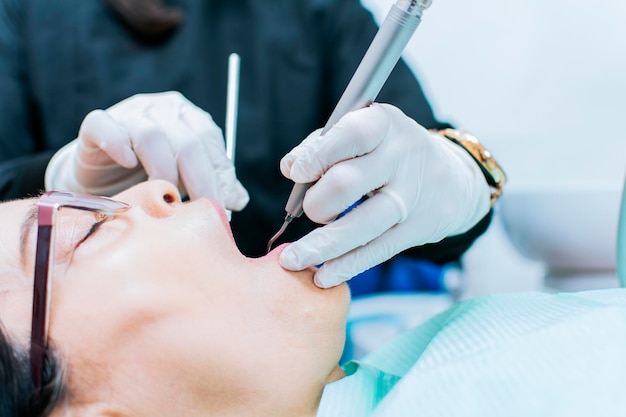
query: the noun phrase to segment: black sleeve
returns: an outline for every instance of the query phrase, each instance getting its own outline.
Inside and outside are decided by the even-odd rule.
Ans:
[[[361,6],[358,0],[335,0],[329,9],[324,25],[325,41],[331,54],[328,60],[327,83],[330,87],[329,102],[336,103],[361,60],[378,29],[371,14]],[[401,109],[405,113],[426,128],[441,129],[452,125],[436,119],[418,80],[403,60],[400,60],[375,101],[390,103]],[[406,254],[439,263],[445,263],[457,260],[471,245],[476,239],[486,231],[490,223],[492,215],[491,211],[467,233],[446,238],[440,242],[410,249],[405,252]],[[416,36],[420,35],[418,29]]]
[[[0,161],[4,161],[29,154],[35,151],[35,146],[31,130],[31,124],[29,118],[28,82],[25,43],[23,35],[24,26],[23,5],[22,0],[0,0]]]
[[[26,46],[23,34],[24,26],[24,2],[20,0],[0,0],[0,200],[18,198],[37,194],[43,187],[43,174],[51,153],[36,153],[37,146],[34,140],[28,94],[28,86]]]
[[[330,55],[327,60],[326,78],[330,96],[329,101],[334,105],[339,99],[351,77],[354,73],[378,29],[371,14],[361,6],[359,0],[336,0],[332,2],[334,7],[328,10],[322,33],[325,37],[324,42],[327,46],[326,50]],[[450,127],[449,124],[441,122],[436,119],[419,82],[402,58],[392,72],[376,99],[377,102],[391,103],[426,128],[439,128]]]
[[[0,162],[0,201],[3,201],[39,195],[44,189],[44,176],[46,167],[54,152],[50,151],[11,159],[8,161]]]

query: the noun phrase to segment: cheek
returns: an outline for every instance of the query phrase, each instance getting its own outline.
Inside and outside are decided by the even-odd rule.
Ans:
[[[3,294],[0,289],[0,325],[13,337],[25,343],[29,342],[31,328],[32,306],[32,290],[29,286],[25,285],[19,288],[10,290]]]
[[[51,330],[59,340],[72,341],[84,348],[102,343],[120,343],[126,338],[144,328],[157,328],[156,324],[168,320],[170,324],[176,320],[183,321],[195,316],[202,317],[221,317],[231,321],[238,309],[251,305],[250,299],[242,289],[241,272],[234,267],[242,263],[242,259],[233,259],[233,254],[219,245],[212,249],[221,253],[207,253],[207,245],[201,243],[193,244],[179,236],[174,236],[146,239],[128,239],[124,245],[83,245],[77,250],[72,264],[64,278],[55,283],[51,321]],[[166,330],[172,332],[175,325]]]
[[[74,273],[55,283],[53,293],[50,329],[51,337],[74,351],[91,352],[112,344],[119,345],[123,339],[163,314],[161,308],[164,304],[156,292],[149,287],[140,285],[134,280],[111,279],[107,274],[101,275],[102,270],[84,275],[78,267]]]

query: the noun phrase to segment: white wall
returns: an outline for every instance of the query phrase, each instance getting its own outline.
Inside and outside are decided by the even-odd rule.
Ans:
[[[611,204],[618,204],[626,166],[626,35],[626,2],[605,0],[592,2],[577,0],[532,0],[521,2],[497,0],[434,0],[432,7],[425,11],[422,22],[405,53],[405,59],[418,75],[438,117],[475,133],[505,168],[510,180],[507,192],[536,187],[546,189],[608,188],[616,194]],[[492,228],[466,257],[472,291],[477,294],[489,292],[534,289],[541,285],[543,266],[520,257],[512,248],[497,217]],[[386,14],[394,0],[362,0],[380,21]],[[616,219],[611,216],[599,226],[607,229],[606,239],[613,239]]]

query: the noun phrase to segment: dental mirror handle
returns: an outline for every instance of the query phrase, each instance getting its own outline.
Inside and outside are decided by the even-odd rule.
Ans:
[[[236,139],[238,112],[239,87],[240,81],[240,56],[236,53],[230,53],[228,60],[227,95],[226,106],[225,131],[225,146],[226,156],[234,163],[236,144]],[[232,216],[231,210],[225,210],[229,222]]]
[[[366,107],[374,101],[400,57],[403,51],[420,22],[423,10],[430,6],[431,1],[406,1],[400,0],[392,7],[372,42],[321,133],[323,135],[346,114],[351,111]],[[293,218],[299,217],[303,213],[302,203],[306,192],[314,183],[296,183],[290,195],[285,208],[287,215]]]

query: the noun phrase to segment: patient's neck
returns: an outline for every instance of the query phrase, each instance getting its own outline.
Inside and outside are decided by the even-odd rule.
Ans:
[[[273,397],[273,400],[264,403],[271,406],[258,409],[258,414],[248,413],[241,416],[270,417],[315,417],[319,406],[324,389],[326,385],[346,377],[345,373],[339,365],[336,365],[327,376],[326,380],[318,382],[312,381],[307,388],[292,393],[292,395],[284,395]],[[285,381],[295,376],[286,366],[284,374]]]
[[[343,371],[337,364],[323,380],[316,381],[294,372],[289,366],[285,366],[273,376],[266,376],[266,383],[257,390],[236,390],[210,393],[188,384],[159,384],[143,396],[133,395],[138,392],[132,390],[106,391],[106,395],[97,395],[93,393],[83,398],[76,398],[67,405],[81,415],[92,417],[101,417],[105,415],[114,415],[122,417],[151,416],[179,416],[182,408],[186,417],[203,417],[217,415],[224,417],[314,417],[317,413],[325,385],[346,377]],[[60,409],[52,415],[56,417],[66,412]],[[156,395],[159,388],[166,390]],[[201,395],[188,395],[194,391]],[[177,397],[180,401],[170,401]],[[129,398],[125,394],[132,394]]]
[[[300,390],[289,395],[283,395],[278,397],[274,397],[274,402],[272,406],[266,408],[258,414],[252,414],[248,413],[247,416],[253,415],[257,417],[316,417],[323,392],[326,385],[346,377],[345,373],[339,365],[336,365],[330,372],[325,380],[318,382],[312,381],[307,388]],[[285,380],[294,377],[287,366],[284,373]],[[271,404],[270,401],[265,404]]]

